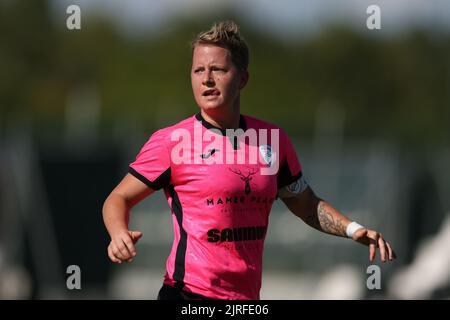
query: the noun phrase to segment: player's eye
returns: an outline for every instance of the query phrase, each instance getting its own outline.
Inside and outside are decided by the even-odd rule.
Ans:
[[[226,70],[224,68],[218,67],[212,67],[211,70],[214,71],[225,72]]]

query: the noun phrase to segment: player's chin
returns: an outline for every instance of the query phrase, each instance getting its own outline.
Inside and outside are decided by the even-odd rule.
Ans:
[[[208,101],[204,102],[201,102],[203,103],[199,104],[200,108],[205,111],[212,111],[219,110],[223,108],[223,104],[221,102],[217,101]]]

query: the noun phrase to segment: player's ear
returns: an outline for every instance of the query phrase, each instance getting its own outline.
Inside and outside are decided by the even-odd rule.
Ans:
[[[240,72],[241,77],[240,82],[239,89],[243,89],[246,85],[249,79],[249,74],[248,70],[244,70]]]

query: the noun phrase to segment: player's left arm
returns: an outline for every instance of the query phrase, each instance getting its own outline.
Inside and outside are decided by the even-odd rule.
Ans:
[[[369,247],[369,257],[370,261],[374,261],[377,247],[379,250],[382,263],[388,260],[393,261],[396,257],[395,253],[390,244],[386,241],[381,233],[361,226],[351,221],[344,215],[334,208],[332,205],[316,196],[312,189],[307,185],[299,192],[290,192],[293,190],[286,186],[279,194],[279,196],[289,209],[293,213],[300,218],[306,223],[317,230],[333,235],[344,237],[350,236],[354,240]]]

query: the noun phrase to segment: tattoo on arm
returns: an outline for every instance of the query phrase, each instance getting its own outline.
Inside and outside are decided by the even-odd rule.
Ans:
[[[317,206],[317,211],[312,210],[310,214],[306,217],[305,222],[314,228],[320,231],[339,236],[346,237],[346,230],[345,226],[341,220],[341,219],[337,218],[332,214],[327,206],[326,202],[320,201]]]
[[[317,213],[320,224],[323,230],[328,233],[336,235],[346,237],[346,229],[344,225],[341,220],[333,216],[333,215],[326,207],[326,202],[320,201],[318,206]]]

